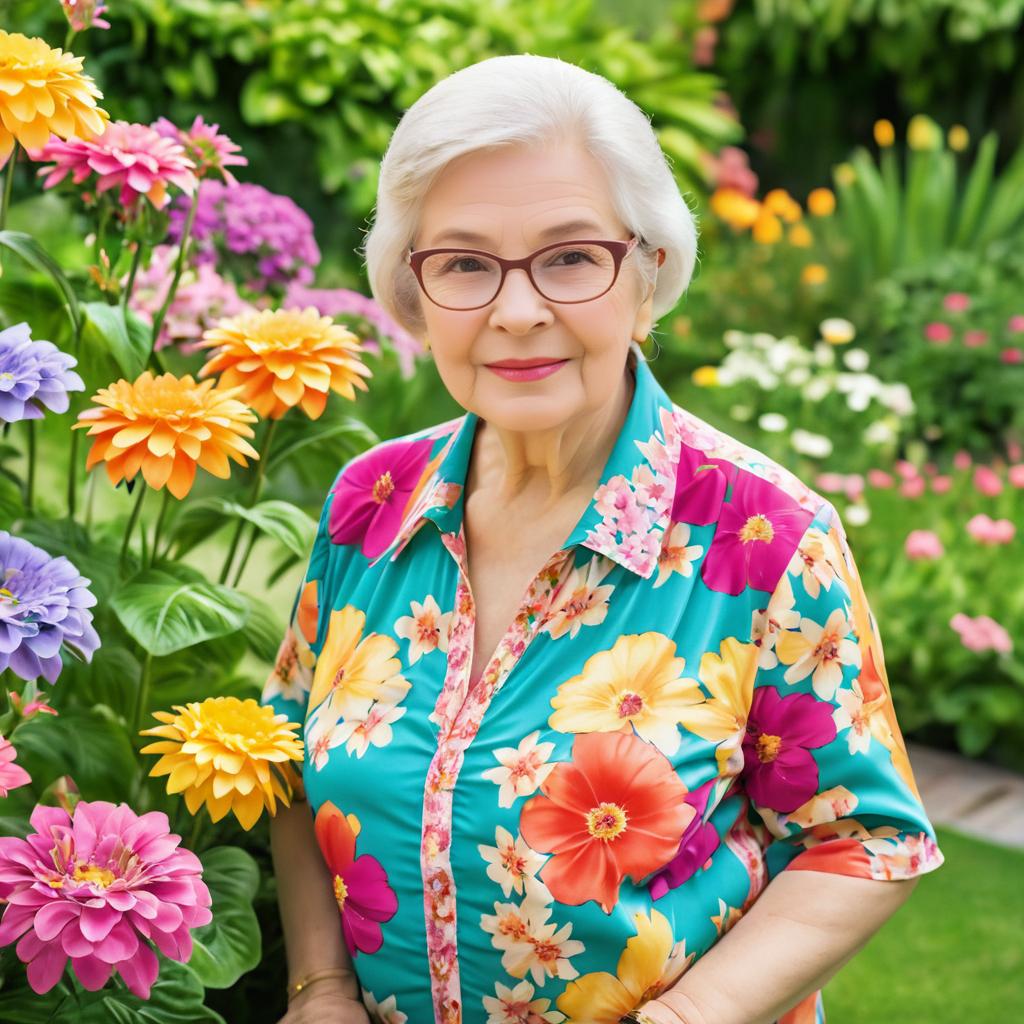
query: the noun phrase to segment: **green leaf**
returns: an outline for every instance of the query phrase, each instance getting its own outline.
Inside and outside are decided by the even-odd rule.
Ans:
[[[14,252],[31,265],[49,274],[63,294],[67,304],[68,313],[73,329],[77,332],[82,319],[77,298],[70,284],[57,263],[31,235],[21,232],[4,230],[0,232],[0,244]]]
[[[83,344],[100,357],[106,355],[112,358],[121,374],[132,381],[145,369],[150,353],[150,329],[130,310],[125,313],[120,306],[113,306],[103,302],[90,302],[81,307],[85,317],[82,334]]]
[[[286,627],[276,611],[266,602],[246,593],[246,598],[250,604],[250,617],[244,632],[249,648],[257,658],[264,662],[273,663],[276,659],[277,653]]]
[[[257,966],[261,958],[261,936],[258,922],[252,906],[259,883],[259,870],[252,856],[242,849],[231,847],[217,847],[202,853],[203,879],[211,891],[213,919],[211,923],[193,931],[194,952],[188,964],[205,987],[212,988],[227,988],[236,982],[241,975]]]
[[[259,531],[274,538],[299,557],[307,557],[313,545],[317,523],[303,511],[291,503],[279,500],[267,500],[249,508],[225,498],[215,496],[193,502],[180,514],[175,525],[174,535],[184,551],[188,551],[230,520],[241,518],[255,525]]]
[[[184,580],[168,571],[149,569],[131,578],[111,599],[110,605],[127,632],[146,650],[156,656],[167,655],[212,638],[228,635],[242,629],[246,624],[249,612],[248,602],[232,589],[205,581]]]

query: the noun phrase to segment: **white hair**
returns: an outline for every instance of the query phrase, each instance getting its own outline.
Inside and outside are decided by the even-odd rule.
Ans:
[[[425,329],[418,282],[404,258],[417,232],[423,200],[435,178],[452,160],[473,151],[577,137],[607,172],[613,207],[623,224],[638,236],[638,268],[645,286],[655,280],[657,248],[665,250],[665,260],[658,270],[652,310],[655,319],[672,309],[688,286],[696,262],[697,240],[694,218],[676,183],[647,115],[608,79],[560,59],[530,54],[491,57],[457,71],[431,87],[402,115],[381,162],[373,224],[365,239],[363,249],[372,294],[378,303],[411,333],[423,336]],[[631,352],[641,352],[634,342]]]

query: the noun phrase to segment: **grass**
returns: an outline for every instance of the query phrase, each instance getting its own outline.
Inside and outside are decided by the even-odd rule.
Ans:
[[[983,1024],[1024,1019],[1024,852],[995,846],[947,829],[937,829],[938,842],[947,860],[938,870],[922,878],[908,902],[890,919],[863,950],[826,987],[824,997],[828,1024],[870,1024],[899,1021],[903,1024],[950,1024],[966,1021]]]

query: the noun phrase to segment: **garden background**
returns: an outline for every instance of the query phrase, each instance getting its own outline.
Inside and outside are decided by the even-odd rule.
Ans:
[[[287,788],[295,735],[250,703],[271,670],[310,547],[325,486],[343,462],[372,444],[460,414],[418,344],[371,301],[358,252],[374,202],[378,163],[400,114],[439,78],[486,56],[523,51],[561,57],[607,76],[649,113],[698,222],[701,254],[692,287],[654,332],[653,371],[676,402],[782,462],[834,500],[847,526],[884,643],[894,705],[907,738],[1024,772],[1022,517],[1024,498],[1024,0],[698,0],[624,5],[610,0],[405,0],[111,0],[0,0],[0,158],[7,150],[0,229],[0,710],[0,834],[47,858],[49,844],[24,839],[75,814],[76,830],[140,839],[183,880],[175,893],[136,895],[101,925],[80,922],[80,973],[21,940],[14,921],[40,909],[10,902],[0,929],[0,1021],[278,1021],[286,980],[267,836],[268,815]],[[1022,855],[939,830],[947,863],[825,991],[830,1024],[888,1019],[993,1021],[1024,1014]],[[299,382],[275,342],[330,379],[329,397]],[[13,841],[0,839],[0,897],[18,887]],[[261,738],[241,755],[230,745],[239,733]],[[169,830],[185,837],[176,853],[160,837]]]

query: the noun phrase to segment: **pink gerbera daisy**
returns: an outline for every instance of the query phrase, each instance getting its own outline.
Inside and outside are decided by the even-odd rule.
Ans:
[[[32,778],[23,768],[15,763],[16,751],[13,745],[5,738],[0,738],[0,797],[7,797],[10,790],[17,788],[30,782]]]
[[[161,135],[180,142],[195,165],[197,178],[206,178],[212,173],[219,174],[228,185],[237,185],[237,180],[226,167],[248,165],[248,159],[240,154],[240,147],[226,135],[219,132],[219,124],[207,124],[201,115],[197,115],[189,129],[181,129],[166,117],[160,117],[151,127]]]
[[[139,816],[127,805],[96,801],[77,803],[72,817],[64,808],[37,805],[30,818],[34,832],[26,838],[0,837],[0,899],[7,902],[0,925],[0,947],[17,941],[16,956],[26,965],[29,984],[38,995],[49,991],[60,981],[69,957],[78,980],[89,992],[99,990],[116,970],[132,993],[147,1000],[158,972],[158,959],[150,943],[171,959],[187,963],[192,953],[191,929],[211,922],[211,895],[201,877],[202,865],[194,853],[179,847],[180,836],[170,833],[167,815],[156,810]]]
[[[723,505],[713,541],[701,568],[701,576],[710,589],[734,595],[739,595],[748,584],[755,589],[771,592],[785,570],[801,537],[814,516],[776,486],[746,471],[740,471],[735,480],[730,500]]]
[[[54,165],[40,168],[37,174],[45,175],[44,188],[54,187],[70,174],[74,184],[79,185],[92,174],[96,173],[95,191],[101,193],[116,186],[120,187],[119,201],[127,211],[134,212],[142,195],[160,210],[169,202],[168,186],[173,185],[191,196],[197,185],[195,165],[180,142],[165,137],[149,126],[121,121],[108,123],[103,134],[88,142],[74,137],[64,142],[54,137],[41,149],[31,155],[38,161],[54,161]]]

